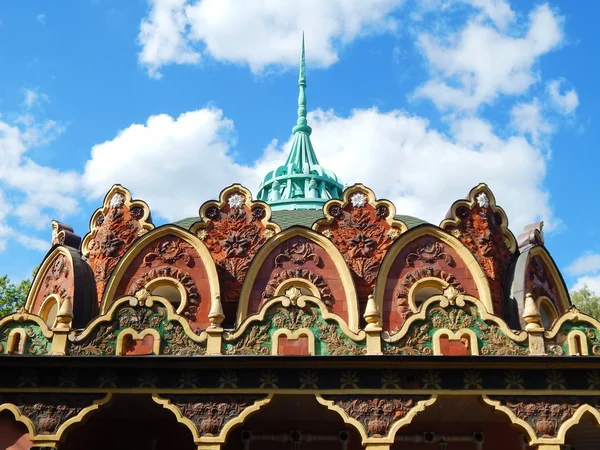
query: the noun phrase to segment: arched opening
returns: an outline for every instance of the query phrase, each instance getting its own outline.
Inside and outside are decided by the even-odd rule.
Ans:
[[[51,296],[45,299],[40,309],[40,317],[45,321],[49,328],[52,328],[55,324],[59,308],[59,300],[56,296]]]
[[[549,329],[558,316],[556,309],[550,300],[546,297],[541,297],[539,300],[539,309],[541,322],[544,329]]]
[[[590,414],[586,413],[582,417],[578,424],[571,427],[566,433],[564,450],[596,450],[600,441],[600,429],[594,417]]]
[[[512,427],[509,419],[505,414],[493,410],[482,404],[480,398],[473,396],[440,396],[435,403],[425,408],[423,412],[416,415],[412,422],[399,430],[396,434],[395,441],[390,450],[432,450],[436,449],[455,450],[522,450],[523,434],[517,429]]]
[[[169,301],[177,312],[179,312],[184,308],[185,289],[179,282],[173,279],[165,278],[161,277],[153,280],[146,285],[146,289],[153,295],[162,297]]]
[[[361,444],[361,437],[355,429],[345,424],[340,416],[335,412],[318,403],[314,395],[276,395],[269,404],[256,413],[249,416],[242,425],[233,430],[227,438],[221,450],[293,450],[300,448],[315,450],[359,450],[363,448]]]
[[[411,288],[408,295],[411,308],[415,310],[419,309],[424,302],[431,297],[437,295],[442,295],[445,289],[449,285],[441,279],[431,278],[423,278],[425,279],[418,280]]]
[[[131,450],[195,450],[196,446],[193,441],[192,433],[187,427],[177,422],[172,412],[155,403],[149,395],[122,395],[115,396],[112,402],[90,415],[89,419],[78,425],[74,425],[72,430],[68,429],[64,443],[60,446],[61,450],[79,450],[84,448],[88,450],[124,449]]]
[[[32,444],[29,438],[27,427],[22,423],[17,421],[12,413],[8,411],[2,411],[0,414],[0,450],[29,450]]]

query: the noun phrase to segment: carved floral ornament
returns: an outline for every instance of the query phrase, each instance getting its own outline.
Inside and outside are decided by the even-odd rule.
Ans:
[[[395,208],[393,204],[385,200],[376,200],[373,192],[362,185],[358,184],[344,190],[342,201],[334,199],[327,202],[324,207],[325,219],[320,220],[313,225],[313,229],[322,234],[333,242],[340,251],[346,262],[358,279],[357,288],[360,292],[359,296],[364,297],[372,292],[381,262],[388,248],[408,227],[402,222],[394,219],[395,213]]]
[[[278,225],[270,221],[271,212],[267,204],[252,200],[251,193],[245,188],[236,184],[222,191],[219,201],[211,201],[204,204],[200,209],[200,216],[203,220],[190,229],[208,248],[218,268],[228,275],[221,278],[226,298],[232,301],[239,295],[240,287],[244,280],[251,262],[255,255],[265,242],[281,230]]]
[[[82,244],[82,252],[89,262],[92,268],[96,282],[97,294],[98,301],[101,301],[105,286],[120,259],[137,238],[154,228],[151,219],[149,207],[146,203],[140,200],[132,200],[130,192],[120,185],[114,185],[106,196],[102,207],[95,211],[90,222],[90,231],[84,238]]]

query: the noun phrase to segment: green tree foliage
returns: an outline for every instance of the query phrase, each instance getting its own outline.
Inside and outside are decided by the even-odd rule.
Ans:
[[[19,284],[11,282],[7,275],[0,277],[0,318],[16,311],[20,308],[25,306],[26,299],[32,284],[32,279],[34,278],[37,271],[37,267],[33,271],[31,279],[25,279],[17,283]]]
[[[571,298],[574,305],[581,311],[599,320],[600,320],[600,297],[598,296],[591,290],[585,285],[584,287],[578,290],[571,292]]]

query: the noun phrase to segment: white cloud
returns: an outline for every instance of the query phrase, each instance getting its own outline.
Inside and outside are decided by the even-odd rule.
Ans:
[[[579,101],[577,93],[575,89],[572,89],[564,93],[564,95],[560,93],[561,87],[563,80],[554,80],[548,83],[548,91],[550,95],[550,98],[555,107],[563,114],[567,115],[573,112],[577,108]]]
[[[454,200],[465,197],[470,188],[483,181],[487,182],[506,211],[517,233],[527,224],[541,217],[552,222],[552,215],[548,205],[548,195],[541,186],[545,172],[545,161],[542,153],[521,137],[501,138],[495,135],[490,124],[478,119],[467,119],[456,122],[450,137],[429,128],[427,120],[398,111],[383,113],[373,109],[355,111],[347,118],[338,117],[332,112],[315,111],[309,118],[313,129],[312,140],[321,163],[334,170],[345,184],[360,182],[374,189],[379,198],[388,198],[396,203],[398,213],[414,215],[439,224]],[[122,182],[138,197],[147,201],[154,212],[172,221],[196,213],[204,201],[216,198],[219,191],[231,183],[239,182],[247,186],[255,194],[263,176],[283,162],[292,142],[269,145],[259,160],[248,166],[237,164],[231,153],[233,124],[217,109],[204,109],[184,114],[175,119],[165,115],[150,117],[145,125],[132,125],[118,134],[114,139],[95,146],[85,169],[84,182],[94,197],[101,198],[113,182]]]
[[[61,218],[75,212],[77,208],[76,196],[79,188],[79,175],[74,172],[61,171],[37,164],[26,155],[31,148],[50,142],[65,129],[59,124],[49,120],[40,123],[30,116],[24,116],[14,124],[0,120],[0,152],[3,156],[0,160],[0,233],[0,250],[4,249],[7,239],[14,239],[24,246],[38,250],[49,248],[49,244],[28,234],[27,228],[48,228],[50,221],[50,214]]]
[[[541,137],[552,133],[553,128],[543,117],[539,100],[535,99],[529,103],[519,103],[514,106],[512,110],[512,126],[521,133],[530,135],[534,144],[539,144]]]
[[[134,196],[142,198],[148,202],[153,211],[170,220],[175,220],[192,215],[197,215],[199,207],[204,201],[216,198],[221,189],[235,182],[249,183],[253,189],[258,182],[254,172],[249,168],[236,163],[230,151],[234,137],[233,123],[217,109],[203,109],[185,113],[175,119],[165,114],[150,117],[145,124],[134,124],[119,132],[115,139],[93,146],[91,158],[86,164],[83,178],[84,184],[94,197],[98,198],[104,195],[112,184],[121,183],[131,190]]]
[[[139,57],[140,63],[146,67],[151,76],[160,77],[160,67],[169,64],[194,64],[201,60],[201,53],[220,61],[248,65],[253,72],[259,72],[269,65],[294,65],[298,64],[300,37],[304,30],[307,35],[307,58],[313,66],[327,67],[337,61],[339,46],[350,42],[362,34],[384,32],[395,28],[395,22],[390,15],[404,0],[375,0],[354,2],[345,0],[306,0],[295,3],[292,8],[286,1],[258,0],[241,2],[232,0],[151,0],[151,6],[148,16],[142,20],[139,36],[139,42],[142,48]]]
[[[41,92],[37,89],[27,89],[24,94],[25,100],[24,98],[24,103],[26,108],[30,109],[34,106],[42,102],[49,102],[49,98],[47,94]]]
[[[513,21],[515,15],[510,6],[506,1],[502,0],[460,0],[463,2],[471,5],[481,10],[482,16],[490,19],[498,28],[503,29],[507,27],[509,23]]]
[[[566,270],[566,272],[572,275],[580,275],[593,273],[600,272],[600,254],[587,254],[580,257],[573,262]]]
[[[424,33],[419,36],[419,45],[432,69],[432,78],[416,90],[415,94],[432,100],[439,109],[458,108],[468,110],[475,110],[482,104],[493,102],[500,94],[516,95],[524,92],[540,77],[535,69],[535,64],[540,56],[556,48],[563,40],[561,25],[562,18],[558,16],[546,5],[541,5],[529,14],[529,26],[526,32],[519,37],[517,32],[502,32],[476,19],[472,19],[460,31],[442,37]],[[474,2],[483,5],[490,2]]]
[[[579,290],[587,286],[591,291],[593,291],[595,295],[600,295],[600,274],[596,275],[588,275],[579,277],[575,283],[572,288],[573,291]]]

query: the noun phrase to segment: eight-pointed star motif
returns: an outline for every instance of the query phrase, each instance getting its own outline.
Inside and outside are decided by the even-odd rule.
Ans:
[[[367,198],[364,194],[360,193],[354,193],[350,198],[351,204],[352,202],[353,207],[361,208],[365,206],[367,199]]]

